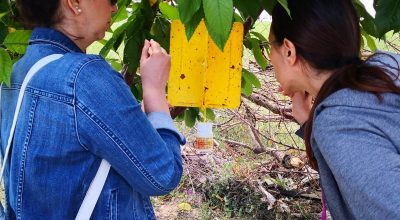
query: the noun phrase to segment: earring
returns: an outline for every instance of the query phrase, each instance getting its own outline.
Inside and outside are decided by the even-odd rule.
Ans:
[[[76,9],[78,14],[79,14],[83,11],[77,6],[75,7]]]

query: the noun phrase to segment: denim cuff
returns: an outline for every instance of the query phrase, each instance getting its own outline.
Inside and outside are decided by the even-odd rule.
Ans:
[[[155,129],[165,129],[173,132],[178,138],[181,145],[184,145],[186,142],[186,140],[184,136],[179,132],[175,126],[173,121],[171,117],[167,114],[163,112],[152,112],[147,115],[148,120],[151,122],[151,123]]]

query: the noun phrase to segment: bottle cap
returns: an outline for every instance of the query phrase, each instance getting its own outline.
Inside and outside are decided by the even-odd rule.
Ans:
[[[204,123],[205,122],[200,122],[199,124],[198,122],[197,129],[197,135],[201,137],[213,137],[212,129],[212,125],[214,124],[208,122]]]

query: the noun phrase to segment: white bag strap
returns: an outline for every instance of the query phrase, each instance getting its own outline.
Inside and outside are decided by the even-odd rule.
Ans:
[[[103,159],[101,162],[100,166],[94,178],[91,183],[83,201],[76,217],[75,220],[89,220],[97,202],[105,183],[110,169],[110,165],[107,161]]]
[[[22,84],[19,94],[18,98],[11,128],[3,160],[3,162],[0,174],[0,183],[2,180],[3,176],[6,162],[8,158],[16,126],[16,124],[20,110],[22,102],[27,85],[31,79],[36,73],[36,72],[49,63],[58,59],[62,57],[64,55],[58,54],[54,54],[45,57],[41,59],[31,67],[31,68],[28,72]]]
[[[54,54],[45,57],[41,59],[31,67],[31,68],[28,72],[21,86],[18,98],[11,128],[8,140],[6,149],[4,155],[3,161],[0,174],[0,184],[2,182],[5,166],[5,165],[9,156],[11,145],[13,139],[17,121],[21,106],[24,95],[27,85],[31,79],[41,68],[49,63],[58,59],[62,57],[64,55],[58,54]],[[0,201],[1,213],[1,218],[5,217],[4,214],[4,210],[3,206]],[[2,82],[0,89],[0,90],[2,90],[2,86],[3,84]],[[1,91],[0,91],[0,96],[2,96],[1,95]],[[0,102],[2,98],[0,97]]]
[[[77,220],[89,220],[92,213],[106,181],[110,168],[110,164],[105,160],[103,159],[97,172],[87,192],[83,201],[76,217]],[[26,76],[22,84],[19,94],[12,124],[7,144],[6,150],[4,155],[3,162],[0,174],[0,183],[2,180],[3,176],[6,162],[8,158],[11,145],[15,131],[16,125],[22,102],[26,88],[29,82],[34,75],[42,68],[49,63],[58,59],[64,55],[58,54],[54,54],[45,57],[41,59],[31,67]],[[0,90],[0,102],[1,100],[1,90],[2,84]]]

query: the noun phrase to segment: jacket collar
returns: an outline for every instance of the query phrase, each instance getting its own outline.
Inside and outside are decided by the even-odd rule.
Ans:
[[[50,44],[55,46],[66,52],[76,52],[83,53],[83,52],[72,40],[62,33],[54,29],[49,28],[37,27],[32,32],[29,42],[30,45],[35,44]]]

